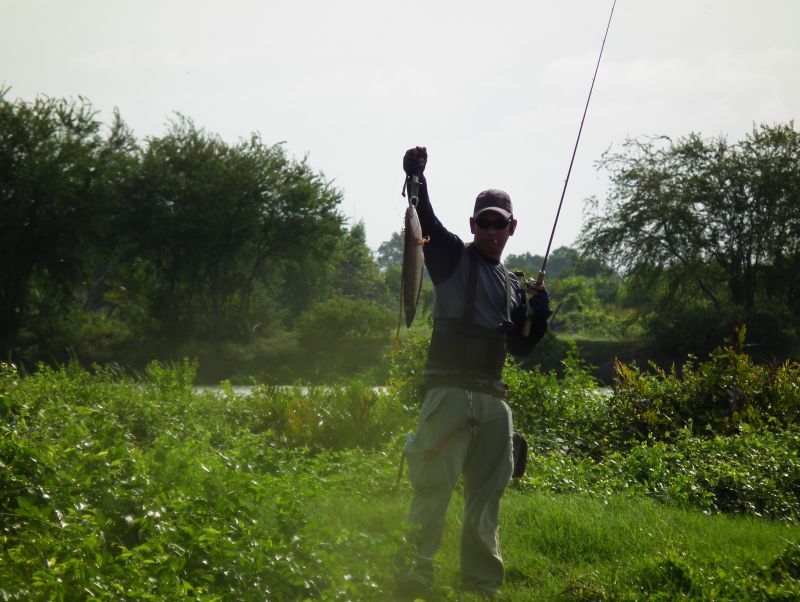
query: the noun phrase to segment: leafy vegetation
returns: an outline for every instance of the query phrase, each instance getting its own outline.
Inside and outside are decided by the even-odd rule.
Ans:
[[[197,363],[152,364],[133,377],[112,366],[88,371],[74,364],[24,375],[7,363],[0,372],[0,600],[130,599],[273,599],[386,600],[393,585],[394,554],[402,546],[410,488],[396,477],[404,433],[413,428],[418,404],[417,386],[423,340],[419,338],[390,358],[390,385],[380,392],[358,381],[335,387],[279,387],[263,384],[240,396],[227,382],[216,392],[194,390]],[[501,599],[516,600],[740,600],[795,599],[800,593],[800,433],[794,419],[800,404],[797,364],[770,370],[752,363],[735,341],[704,361],[675,373],[646,374],[621,364],[614,389],[601,388],[573,348],[559,378],[553,372],[525,371],[510,363],[505,368],[516,425],[532,443],[527,475],[513,483],[504,499],[501,533],[509,575]],[[440,559],[438,598],[472,600],[449,586],[457,582],[458,542],[448,535]],[[713,412],[732,383],[742,390],[738,411]],[[447,533],[458,532],[459,499],[448,516]],[[640,408],[654,407],[658,420],[647,420]]]
[[[386,452],[365,453],[385,445],[386,429],[408,422],[407,413],[364,386],[352,385],[343,389],[301,391],[259,387],[243,398],[224,386],[222,395],[193,393],[194,364],[187,362],[169,368],[153,363],[137,380],[104,369],[91,374],[73,365],[23,378],[11,367],[3,365],[1,396],[4,419],[0,452],[3,482],[0,515],[3,574],[0,595],[3,599],[147,599],[181,599],[189,595],[203,599],[301,598],[349,590],[345,581],[325,561],[337,552],[326,528],[307,529],[313,518],[313,505],[333,495],[348,495],[349,480],[365,471],[390,484],[389,473],[374,469]],[[389,532],[354,548],[360,553],[397,538]]]
[[[267,145],[257,134],[232,145],[177,114],[163,136],[138,141],[119,116],[105,129],[88,100],[65,101],[40,97],[31,102],[10,99],[8,90],[0,89],[0,249],[7,260],[0,267],[0,356],[29,367],[42,360],[58,362],[77,357],[86,364],[118,362],[141,370],[151,359],[199,358],[202,377],[217,380],[258,373],[288,382],[301,378],[320,381],[355,372],[355,362],[330,362],[331,357],[378,357],[389,341],[394,308],[386,283],[367,247],[363,224],[346,225],[339,209],[342,194],[305,162],[288,157],[282,145]],[[310,342],[302,326],[320,322],[323,302],[330,305],[324,336]],[[375,372],[374,364],[360,369]]]
[[[418,317],[397,353],[387,356],[398,294],[402,237],[397,232],[372,255],[363,224],[347,224],[339,209],[343,195],[320,173],[255,134],[232,145],[177,114],[163,135],[138,141],[117,113],[106,128],[86,98],[13,100],[0,88],[0,329],[0,357],[16,363],[0,363],[0,600],[386,600],[392,589],[394,558],[404,539],[410,490],[397,471],[405,433],[414,428],[419,398],[418,386],[430,328],[431,282],[425,278]],[[547,284],[553,300],[551,331],[522,366],[509,360],[504,372],[516,426],[531,442],[527,474],[505,494],[501,535],[509,573],[502,600],[800,600],[800,367],[798,353],[800,136],[792,124],[758,127],[738,143],[692,135],[679,139],[631,140],[599,162],[612,181],[607,203],[587,221],[578,249],[558,248],[549,256]],[[457,590],[458,542],[450,535],[439,558],[439,599],[473,599]],[[508,268],[536,275],[544,258],[526,253],[507,257]],[[460,499],[447,517],[449,534],[459,531]],[[241,396],[225,378],[257,383]],[[223,382],[217,392],[194,389],[196,381]],[[606,362],[600,371],[586,362],[587,351]]]
[[[397,309],[402,238],[397,232],[372,255],[363,223],[347,224],[340,210],[342,195],[323,174],[255,134],[231,144],[176,113],[163,134],[138,141],[117,112],[106,127],[87,99],[11,99],[9,90],[0,88],[0,250],[7,259],[0,267],[0,357],[31,370],[39,361],[120,364],[142,371],[150,360],[173,361],[186,356],[199,359],[198,376],[207,383],[229,378],[245,383],[252,374],[266,382],[330,383],[355,377],[382,384],[387,376],[387,365],[378,361],[389,346]],[[754,357],[763,362],[796,357],[798,323],[798,133],[791,124],[760,127],[737,143],[691,135],[679,140],[631,140],[599,162],[612,181],[606,204],[587,220],[578,248],[559,247],[549,256],[547,285],[552,297],[551,336],[539,346],[537,361],[549,369],[558,368],[570,341],[577,341],[598,366],[596,373],[610,384],[615,356],[666,369],[692,355],[702,359],[736,328],[747,326]],[[425,278],[413,336],[429,334],[432,286]],[[506,266],[533,276],[541,269],[543,257],[525,253],[507,256]]]
[[[584,253],[603,258],[626,276],[627,302],[639,306],[648,336],[662,348],[681,355],[709,353],[737,325],[746,324],[760,357],[797,357],[798,264],[800,209],[800,135],[792,123],[756,127],[742,140],[731,144],[722,136],[707,140],[695,133],[674,141],[668,138],[627,140],[620,152],[606,153],[599,165],[610,174],[611,188],[605,205],[586,221],[579,245]]]

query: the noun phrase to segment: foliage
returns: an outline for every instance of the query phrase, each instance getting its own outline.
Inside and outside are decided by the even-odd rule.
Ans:
[[[529,460],[530,471],[524,486],[563,492],[619,493],[632,492],[709,511],[756,514],[796,521],[800,516],[796,500],[800,498],[800,441],[796,427],[800,396],[800,365],[788,363],[772,368],[755,364],[742,350],[743,338],[736,345],[717,349],[706,363],[685,365],[680,376],[657,371],[653,376],[618,362],[614,390],[601,390],[590,375],[590,367],[580,361],[574,348],[567,357],[562,381],[551,372],[522,371],[509,363],[504,373],[516,428],[529,436],[534,455]]]
[[[521,432],[535,435],[532,445],[537,454],[560,448],[590,451],[596,444],[596,434],[608,428],[610,416],[606,396],[590,373],[590,368],[580,359],[577,348],[572,343],[563,362],[563,378],[559,379],[554,371],[544,372],[537,368],[529,371],[519,369],[511,360],[507,360],[503,375],[509,389],[508,398],[513,411],[515,428]]]
[[[551,297],[553,314],[548,325],[553,332],[587,335],[594,338],[619,338],[631,335],[630,320],[617,304],[617,293],[620,286],[620,279],[613,270],[596,259],[580,255],[576,249],[562,246],[553,252],[548,262],[547,287]],[[522,272],[529,278],[538,274],[543,258],[526,253],[521,255],[509,255],[505,262],[507,269]]]
[[[35,375],[23,379],[12,366],[4,365],[0,380],[3,416],[0,458],[3,467],[0,503],[0,534],[4,572],[0,592],[3,599],[73,599],[77,596],[125,599],[250,599],[265,595],[279,599],[318,597],[348,599],[340,571],[351,558],[332,563],[333,551],[323,529],[307,529],[315,501],[338,492],[352,494],[351,474],[370,470],[381,454],[365,458],[347,449],[384,446],[388,431],[404,429],[407,418],[369,389],[356,384],[337,390],[283,390],[259,387],[249,396],[195,394],[191,388],[196,365],[188,361],[170,368],[153,362],[140,379],[133,380],[110,368],[91,374],[74,365],[56,370],[42,366]],[[362,558],[380,556],[388,543],[397,544],[400,536],[390,533],[349,547]],[[386,484],[391,477],[385,472],[378,477]]]
[[[393,232],[390,239],[380,244],[377,251],[377,264],[382,271],[388,268],[401,265],[403,256],[403,236],[402,232]]]
[[[296,325],[296,332],[303,355],[302,361],[307,363],[317,382],[328,382],[343,374],[357,374],[375,366],[388,341],[390,330],[394,320],[393,312],[388,308],[375,302],[347,297],[334,297],[317,303],[299,318]]]
[[[606,154],[600,164],[610,172],[611,189],[605,210],[587,220],[579,243],[585,254],[605,257],[631,278],[642,279],[653,326],[660,332],[676,331],[691,338],[695,325],[710,338],[708,347],[698,349],[699,340],[694,340],[688,350],[705,352],[718,343],[722,333],[736,323],[748,323],[754,341],[764,346],[765,352],[785,356],[794,346],[800,297],[797,290],[800,243],[800,161],[800,135],[792,124],[756,127],[742,141],[730,145],[725,138],[705,140],[695,133],[675,141],[666,138],[627,141],[620,153]],[[696,312],[711,320],[704,326],[700,318],[688,324],[684,317]],[[769,326],[783,324],[782,338]],[[778,319],[765,322],[762,311]]]
[[[595,335],[621,338],[626,332],[626,326],[620,316],[621,312],[613,306],[616,295],[616,283],[610,279],[597,277],[592,279],[577,275],[565,278],[555,283],[550,292],[552,297],[557,299],[549,324],[550,328],[555,331],[564,331],[574,333],[591,333]],[[600,292],[605,298],[601,305]]]
[[[707,361],[696,366],[694,361],[689,361],[678,371],[665,372],[653,366],[654,374],[649,374],[631,366],[618,364],[613,397],[613,411],[617,422],[632,436],[642,440],[652,437],[668,439],[686,428],[699,435],[734,434],[743,423],[758,428],[769,428],[794,424],[800,416],[800,364],[789,362],[774,367],[755,363],[743,351],[745,330],[741,329],[733,344],[715,349]]]
[[[580,261],[576,250],[566,247],[559,247],[552,252],[548,260],[546,275],[548,279],[558,279],[574,273]],[[541,269],[544,257],[527,252],[522,254],[511,254],[507,256],[504,262],[508,269],[514,271],[522,271],[529,277],[536,277]]]
[[[0,90],[0,179],[3,197],[0,231],[5,257],[14,258],[0,267],[0,354],[31,367],[43,359],[55,362],[77,357],[86,363],[117,361],[140,369],[152,357],[168,360],[188,354],[203,360],[203,375],[237,376],[276,357],[270,343],[280,339],[287,354],[278,359],[286,368],[266,370],[288,382],[349,370],[366,357],[375,360],[388,339],[389,321],[377,307],[390,305],[388,286],[368,249],[363,223],[346,228],[339,208],[341,193],[305,162],[290,158],[281,144],[267,145],[257,133],[232,145],[179,114],[170,121],[166,134],[137,141],[117,113],[105,132],[89,102],[39,98],[32,102],[8,99],[8,90]],[[343,341],[354,346],[334,362],[321,361],[332,354],[317,354],[318,341],[308,336],[308,324],[325,320],[321,303],[332,298],[370,303],[349,308],[372,319],[354,339]],[[334,321],[323,330],[330,339],[346,332],[340,316],[326,316]]]
[[[107,136],[102,136],[95,112],[85,99],[70,101],[39,97],[34,102],[12,101],[7,98],[8,90],[0,88],[0,242],[0,253],[5,258],[0,267],[0,355],[6,357],[15,344],[20,328],[31,325],[31,282],[36,276],[45,286],[47,309],[59,310],[71,286],[79,283],[88,264],[88,255],[98,243],[96,229],[109,213],[113,199],[104,186],[104,180],[119,174],[117,156],[126,146],[127,131],[117,117]]]
[[[774,518],[797,523],[800,517],[797,501],[800,490],[799,468],[800,438],[796,427],[778,434],[745,432],[741,434],[711,439],[702,439],[686,436],[670,443],[659,441],[643,442],[623,451],[615,450],[609,442],[600,438],[595,441],[596,449],[583,452],[586,443],[564,436],[547,450],[529,460],[528,473],[519,487],[562,493],[587,493],[603,497],[619,494],[647,496],[676,506],[697,508],[707,512],[724,512]]]
[[[403,339],[398,349],[389,355],[389,377],[387,382],[389,394],[394,396],[397,403],[411,410],[417,409],[422,403],[421,389],[422,379],[422,373],[427,356],[429,338],[411,335]]]
[[[397,307],[402,236],[395,232],[372,257],[363,224],[346,225],[339,208],[343,194],[304,160],[292,159],[281,144],[268,145],[256,134],[232,144],[176,113],[164,134],[138,141],[116,112],[106,128],[86,99],[11,100],[7,88],[0,92],[0,249],[8,259],[0,268],[0,354],[31,369],[39,361],[117,362],[140,369],[153,357],[168,361],[187,355],[201,359],[200,375],[212,381],[258,374],[283,382],[336,379],[357,373],[378,383],[387,367],[378,361],[389,340],[378,331]],[[640,350],[639,336],[648,335],[647,356],[664,367],[690,353],[703,358],[738,324],[747,324],[754,356],[761,361],[796,356],[798,301],[797,133],[791,124],[759,127],[737,144],[692,135],[678,141],[629,141],[620,153],[606,155],[601,164],[611,172],[612,188],[606,213],[588,221],[579,249],[557,248],[548,259],[548,284],[553,300],[552,332],[582,340],[628,343]],[[347,319],[323,304],[332,301],[372,320],[359,335],[348,334]],[[414,335],[429,331],[432,285],[425,276]],[[536,275],[543,258],[526,253],[507,257],[507,266]],[[320,325],[331,344],[352,346],[332,355],[308,331]],[[551,337],[539,347],[559,363],[564,344]],[[370,304],[351,308],[342,298]],[[626,274],[623,281],[610,265]]]
[[[274,328],[277,322],[259,306],[252,306],[260,291],[275,287],[274,294],[293,299],[291,304],[281,303],[292,318],[310,305],[313,290],[328,280],[331,263],[318,258],[334,255],[342,221],[337,209],[341,195],[304,163],[290,160],[280,145],[268,146],[256,135],[233,146],[195,126],[191,120],[178,116],[164,137],[149,139],[136,175],[124,187],[130,205],[123,217],[129,255],[146,259],[152,288],[149,294],[161,336],[168,339],[212,337],[218,339],[241,338],[250,333],[255,324]]]
[[[385,393],[354,381],[339,387],[279,387],[263,384],[240,396],[225,382],[217,393],[194,390],[197,363],[187,360],[168,366],[154,362],[135,378],[112,366],[90,372],[73,364],[56,369],[43,366],[27,377],[6,363],[0,370],[0,554],[4,568],[0,592],[2,599],[263,599],[384,600],[392,589],[393,558],[402,541],[409,489],[395,486],[401,434],[412,428],[419,401],[415,390],[426,340],[411,338],[390,359],[390,386]],[[533,446],[527,473],[504,498],[504,554],[509,562],[507,599],[670,599],[678,594],[718,600],[742,590],[741,600],[797,594],[796,523],[800,496],[800,430],[764,417],[783,406],[759,407],[762,428],[740,423],[734,433],[713,435],[685,430],[638,439],[619,415],[614,396],[599,388],[573,348],[559,379],[554,373],[528,372],[511,363],[504,367],[517,427],[525,432]],[[730,523],[643,503],[644,496],[687,509],[779,518],[788,523]],[[458,569],[458,542],[449,542],[443,552],[446,580]],[[742,358],[705,368],[721,377],[741,370]],[[783,375],[782,390],[797,389],[797,372]],[[446,599],[468,599],[443,586],[440,592]],[[730,567],[710,549],[739,558]],[[455,530],[459,503],[447,521]]]
[[[379,268],[366,243],[366,230],[362,221],[351,227],[347,235],[341,238],[339,243],[338,256],[335,262],[335,269],[332,280],[335,294],[339,296],[385,303],[387,296],[386,284],[381,276]]]

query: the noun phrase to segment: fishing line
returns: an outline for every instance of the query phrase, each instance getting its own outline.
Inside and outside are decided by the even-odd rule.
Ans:
[[[550,236],[542,266],[536,281],[539,285],[544,282],[547,263],[557,225],[565,196],[566,191],[577,151],[594,86],[612,19],[616,2],[616,0],[614,0],[611,10],[595,69],[580,125],[568,169],[561,195],[555,219]]]

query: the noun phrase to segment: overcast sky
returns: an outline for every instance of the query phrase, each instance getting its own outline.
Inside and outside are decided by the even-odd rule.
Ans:
[[[373,249],[401,228],[403,210],[401,156],[407,147],[427,144],[430,156],[427,174],[434,208],[447,227],[466,239],[474,196],[484,188],[503,188],[511,194],[520,225],[506,252],[544,253],[611,6],[611,0],[509,1],[442,0],[391,2],[375,0],[208,1],[166,0],[0,0],[0,84],[11,88],[9,97],[31,100],[40,94],[56,97],[86,96],[108,124],[115,106],[139,139],[163,134],[174,111],[192,118],[196,124],[234,144],[256,130],[268,144],[285,141],[288,152],[325,174],[344,194],[342,212],[351,220],[363,220]],[[585,197],[606,194],[606,179],[593,165],[605,149],[617,147],[628,137],[698,132],[708,137],[724,134],[734,142],[758,124],[789,122],[800,113],[800,0],[618,0],[553,248],[572,243],[581,226]]]

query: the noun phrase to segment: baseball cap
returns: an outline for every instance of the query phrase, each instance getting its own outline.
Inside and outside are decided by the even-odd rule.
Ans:
[[[478,194],[475,203],[473,217],[477,217],[482,213],[489,210],[497,212],[507,218],[512,217],[513,211],[511,200],[508,194],[504,191],[496,189],[489,189]]]

